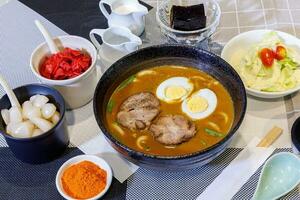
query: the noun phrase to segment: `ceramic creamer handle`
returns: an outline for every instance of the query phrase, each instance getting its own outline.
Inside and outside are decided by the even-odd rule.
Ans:
[[[102,41],[103,39],[103,33],[107,30],[105,29],[92,29],[89,34],[90,38],[92,42],[98,50],[99,50],[101,46],[95,37],[95,35],[93,34],[95,34],[101,37]]]
[[[115,0],[101,0],[99,3],[99,5],[100,9],[104,16],[108,19],[109,14],[106,8],[105,8],[104,4],[106,4],[111,7],[113,3]]]

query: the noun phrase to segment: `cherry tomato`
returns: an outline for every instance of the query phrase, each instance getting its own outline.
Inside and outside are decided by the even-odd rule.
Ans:
[[[275,56],[277,60],[281,60],[285,58],[287,53],[286,48],[282,46],[277,46],[276,49],[276,55]]]
[[[260,58],[262,62],[265,67],[271,67],[273,64],[275,56],[273,51],[271,49],[267,48],[263,48],[260,53]]]

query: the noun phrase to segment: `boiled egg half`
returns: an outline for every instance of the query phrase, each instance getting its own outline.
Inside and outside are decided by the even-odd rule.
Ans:
[[[156,95],[159,99],[168,103],[179,102],[185,99],[193,90],[193,85],[188,78],[182,77],[173,77],[164,81],[158,86],[156,91]]]
[[[191,119],[196,120],[202,119],[207,117],[214,112],[217,106],[217,97],[215,93],[212,90],[208,89],[201,89],[193,94],[182,102],[182,111],[191,118]]]

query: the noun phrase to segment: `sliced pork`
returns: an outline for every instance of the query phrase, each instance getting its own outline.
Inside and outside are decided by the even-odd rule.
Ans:
[[[190,121],[185,117],[181,115],[167,115],[159,117],[152,125],[151,125],[149,130],[150,130],[154,138],[159,142],[166,145],[176,145],[189,140],[191,138],[196,134],[196,127],[194,123]]]
[[[159,109],[160,105],[159,101],[152,93],[148,92],[142,92],[133,95],[126,99],[122,104],[118,113],[117,114],[117,120],[119,124],[132,130],[142,130],[148,128],[153,119],[159,114]]]

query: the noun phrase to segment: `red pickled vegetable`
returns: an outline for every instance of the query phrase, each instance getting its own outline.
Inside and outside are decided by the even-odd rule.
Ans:
[[[62,51],[56,54],[52,54],[51,56],[45,58],[45,59],[41,65],[39,70],[41,75],[46,78],[54,80],[63,80],[73,78],[85,72],[91,65],[92,60],[90,56],[89,55],[84,53],[79,50],[75,50],[70,48],[64,48]]]

